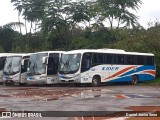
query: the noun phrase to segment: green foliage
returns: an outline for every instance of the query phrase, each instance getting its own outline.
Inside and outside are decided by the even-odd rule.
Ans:
[[[132,27],[136,27],[134,26],[139,25],[137,19],[139,18],[128,10],[130,9],[135,10],[136,10],[140,8],[140,6],[138,5],[142,4],[141,0],[97,0],[97,5],[101,7],[99,7],[100,11],[99,9],[99,15],[100,15],[102,19],[100,20],[105,21],[107,19],[108,19],[111,29],[113,29],[113,26],[114,20],[118,23],[117,28],[119,28],[120,24],[127,26],[131,27],[129,26],[131,25]]]
[[[71,49],[85,49],[90,48],[91,41],[90,40],[83,37],[79,37],[77,38],[73,38],[70,46]]]
[[[4,49],[0,46],[0,53],[4,53]]]
[[[160,78],[157,78],[157,79],[149,81],[148,81],[141,83],[137,84],[142,86],[145,85],[154,85],[152,86],[158,85],[159,87],[160,83]]]
[[[53,49],[51,50],[58,49],[64,49],[68,50],[74,48],[74,49],[83,48],[98,48],[105,47],[106,44],[113,43],[123,38],[120,34],[117,38],[115,30],[111,30],[107,29],[103,23],[103,20],[110,19],[111,29],[113,25],[113,19],[118,20],[118,25],[117,30],[120,25],[124,23],[128,25],[130,24],[134,25],[137,21],[137,17],[135,15],[128,11],[128,9],[138,10],[142,1],[138,0],[134,0],[130,1],[124,0],[93,0],[95,1],[89,0],[81,0],[77,1],[63,0],[11,0],[11,3],[15,6],[15,10],[18,10],[19,14],[18,20],[20,21],[19,17],[22,15],[26,21],[30,22],[31,26],[30,25],[30,30],[29,34],[26,27],[26,35],[20,35],[15,37],[10,44],[10,50],[17,51],[33,51],[46,50]],[[33,23],[36,26],[33,29]],[[19,26],[21,32],[22,26]],[[36,33],[32,33],[33,30]],[[23,48],[22,50],[19,49]]]
[[[154,27],[147,29],[149,30],[139,29],[135,29],[129,30],[123,29],[119,32],[124,33],[124,36],[126,36],[119,41],[113,44],[110,44],[106,46],[109,47],[119,49],[123,49],[127,51],[140,52],[148,53],[152,53],[155,54],[156,61],[158,73],[160,73],[160,54],[159,50],[160,46],[160,26],[156,26]]]

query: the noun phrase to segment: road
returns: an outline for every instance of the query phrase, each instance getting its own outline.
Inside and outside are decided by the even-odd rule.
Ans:
[[[55,120],[59,119],[66,120],[90,120],[95,119],[99,120],[103,119],[103,120],[108,118],[113,120],[115,114],[120,115],[122,111],[144,111],[141,113],[147,112],[160,111],[160,86],[148,86],[116,85],[109,85],[97,87],[88,87],[84,86],[78,87],[72,86],[68,86],[53,87],[32,86],[22,87],[16,86],[8,87],[4,86],[0,86],[0,111],[53,111],[50,113],[45,113],[41,115],[61,116],[62,113],[62,117],[55,118]],[[79,115],[84,114],[92,115],[94,114],[100,116],[95,118],[91,117],[83,117],[83,119],[80,117],[74,117],[74,115],[67,117],[68,114],[71,115],[71,113],[78,115],[80,112],[78,111],[84,111]],[[100,115],[106,114],[108,110],[108,114],[114,112],[112,116],[107,117],[103,117]],[[118,118],[130,119],[134,118],[128,115]],[[159,117],[152,117],[154,120],[158,118]],[[64,112],[58,112],[60,111],[66,111]],[[123,115],[128,113],[122,113]],[[77,110],[78,112],[73,112]],[[50,117],[46,119],[51,119]],[[142,118],[144,117],[142,114]],[[91,112],[84,112],[89,111]]]

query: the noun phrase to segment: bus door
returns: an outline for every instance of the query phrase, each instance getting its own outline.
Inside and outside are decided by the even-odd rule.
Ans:
[[[49,84],[53,83],[57,83],[58,81],[58,75],[57,74],[58,70],[59,58],[60,54],[58,53],[50,53],[49,56],[48,60],[47,75],[47,83]]]
[[[6,58],[7,57],[0,57],[0,84],[3,84],[3,70]]]
[[[82,57],[81,70],[81,83],[90,83],[88,82],[92,81],[92,77],[91,79],[90,74],[91,63],[92,53],[84,53]]]
[[[22,61],[21,70],[21,74],[20,83],[26,83],[26,77],[27,69],[29,58],[29,56],[24,56],[26,57],[23,57]]]

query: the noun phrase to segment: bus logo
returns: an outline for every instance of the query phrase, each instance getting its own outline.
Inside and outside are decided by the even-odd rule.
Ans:
[[[118,71],[119,69],[119,67],[103,67],[102,70],[105,71]]]

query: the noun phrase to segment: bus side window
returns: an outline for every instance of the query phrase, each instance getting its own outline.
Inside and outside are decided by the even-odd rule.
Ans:
[[[91,53],[87,53],[83,54],[81,68],[81,72],[83,72],[89,69],[91,65]]]
[[[143,56],[137,55],[137,65],[144,65],[145,63],[145,56]]]
[[[127,55],[126,58],[126,64],[129,65],[136,65],[136,56],[134,55]]]
[[[114,62],[114,54],[105,54],[105,64],[113,64]]]
[[[146,65],[154,65],[154,57],[152,56],[146,56]]]
[[[125,55],[118,54],[117,57],[117,61],[116,62],[117,64],[121,64],[121,65],[125,64]]]
[[[96,65],[100,65],[105,63],[104,57],[106,57],[104,55],[106,54],[100,53],[94,53],[93,56],[93,62],[92,60],[93,63],[91,64]]]

